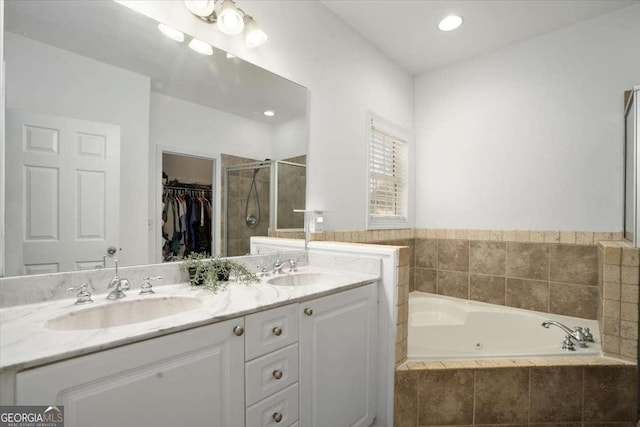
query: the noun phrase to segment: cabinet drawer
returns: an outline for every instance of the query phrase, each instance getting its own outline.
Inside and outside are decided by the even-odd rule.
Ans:
[[[271,396],[248,408],[246,414],[246,425],[252,427],[273,427],[288,426],[294,423],[298,420],[298,383],[295,384]]]
[[[298,341],[299,330],[298,311],[298,303],[285,306],[250,315],[245,317],[245,360],[247,361],[284,347]]]
[[[246,363],[245,368],[246,394],[246,406],[249,406],[282,389],[298,381],[298,367],[299,363],[298,352],[298,343]]]

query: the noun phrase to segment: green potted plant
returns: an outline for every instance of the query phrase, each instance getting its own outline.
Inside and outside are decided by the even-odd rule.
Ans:
[[[184,257],[177,257],[182,262],[181,269],[189,272],[189,281],[192,286],[202,286],[215,292],[230,280],[234,280],[241,283],[251,283],[260,282],[256,274],[250,271],[244,266],[236,262],[218,257],[212,258],[207,254],[203,253],[191,253]]]

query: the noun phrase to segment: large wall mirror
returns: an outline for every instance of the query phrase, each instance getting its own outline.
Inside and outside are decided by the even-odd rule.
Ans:
[[[248,252],[248,238],[253,235],[265,235],[274,228],[302,228],[302,217],[295,217],[293,209],[305,209],[307,134],[307,90],[301,86],[215,48],[204,54],[189,48],[192,37],[185,35],[182,42],[167,37],[153,20],[113,1],[74,0],[70,1],[5,1],[4,58],[6,63],[5,226],[4,275],[10,276],[90,269],[112,264],[103,258],[114,247],[122,265],[155,263],[193,251],[206,251],[214,255],[238,256]]]

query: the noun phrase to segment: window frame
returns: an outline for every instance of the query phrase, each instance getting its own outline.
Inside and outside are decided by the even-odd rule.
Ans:
[[[385,119],[368,111],[366,121],[367,130],[366,147],[366,218],[367,230],[386,229],[397,229],[409,227],[409,159],[410,143],[409,132]],[[401,199],[401,215],[386,216],[382,217],[372,215],[371,208],[371,146],[375,131],[384,134],[403,146],[404,175],[401,179],[403,185]]]

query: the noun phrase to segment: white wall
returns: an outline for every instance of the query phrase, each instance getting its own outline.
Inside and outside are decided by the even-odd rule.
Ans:
[[[622,230],[623,116],[623,92],[640,83],[640,5],[634,6],[452,66],[417,77],[415,117],[417,146],[416,219],[417,227],[618,231]]]
[[[149,183],[149,211],[153,220],[148,234],[149,250],[149,260],[161,261],[159,249],[161,243],[158,230],[161,212],[161,203],[157,183],[161,176],[161,172],[158,167],[162,160],[159,155],[161,151],[200,156],[216,160],[215,213],[217,219],[221,218],[221,186],[220,153],[259,159],[272,157],[272,125],[252,120],[151,91],[149,131]],[[216,253],[220,253],[220,220],[217,220],[213,239]]]
[[[215,156],[222,153],[231,154],[242,157],[259,158],[272,156],[272,125],[265,123],[248,119],[232,114],[154,92],[151,92],[150,113],[150,152],[155,153],[155,147],[159,145],[168,146],[206,153]]]
[[[213,164],[211,160],[204,159],[196,157],[164,153],[162,160],[162,171],[168,175],[169,182],[176,180],[181,183],[205,185],[213,185]]]
[[[277,160],[281,160],[307,154],[307,141],[308,137],[307,120],[306,115],[300,115],[284,122],[273,125],[272,140],[273,150],[272,159]]]
[[[409,130],[413,130],[413,78],[393,63],[361,36],[345,24],[318,1],[246,1],[242,2],[242,8],[256,19],[270,37],[266,44],[254,50],[244,48],[241,36],[224,36],[213,26],[200,21],[187,11],[182,1],[121,1],[130,7],[193,35],[266,69],[305,86],[310,90],[309,103],[310,123],[309,130],[308,187],[307,208],[326,210],[326,229],[364,229],[366,214],[366,112],[371,111]]]
[[[122,265],[147,264],[147,247],[148,141],[149,104],[150,82],[149,78],[11,33],[5,33],[6,89],[6,107],[119,125],[121,129],[121,190],[120,239],[122,251],[120,257]]]

